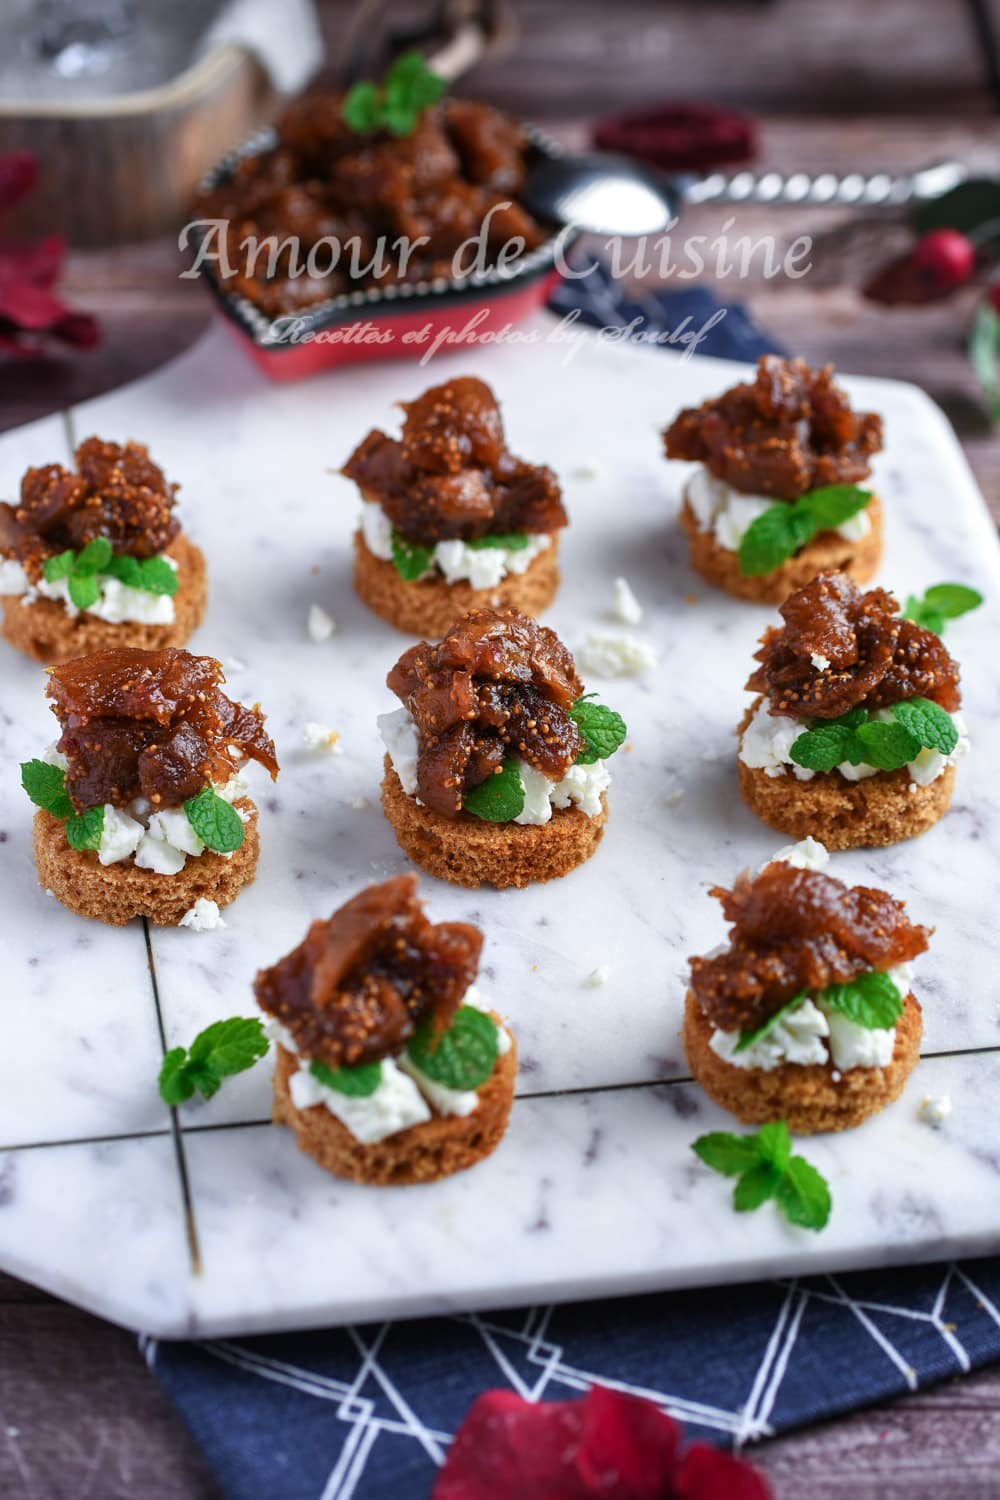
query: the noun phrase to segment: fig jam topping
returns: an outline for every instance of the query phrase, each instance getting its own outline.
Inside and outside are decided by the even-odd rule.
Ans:
[[[224,785],[248,758],[258,761],[275,777],[278,769],[273,742],[265,733],[262,713],[231,701],[219,688],[224,679],[219,661],[174,648],[159,650],[117,649],[98,652],[50,669],[47,692],[63,731],[57,747],[67,758],[66,788],[77,813],[105,803],[124,808],[136,797],[146,797],[156,810],[177,807],[210,784]]]
[[[793,500],[814,489],[835,484],[854,484],[870,474],[870,456],[882,448],[882,421],[875,413],[853,413],[845,394],[834,383],[832,366],[811,370],[803,360],[762,355],[754,382],[739,384],[718,397],[682,411],[663,435],[668,458],[701,461],[716,477],[742,492]]]
[[[717,956],[691,958],[691,988],[709,1021],[722,1030],[755,1029],[801,991],[814,991],[851,980],[866,970],[885,971],[926,951],[931,930],[909,922],[903,904],[878,888],[850,887],[823,873],[799,869],[781,861],[769,864],[757,876],[740,875],[732,890],[712,888],[730,924],[730,946]]]
[[[583,692],[571,655],[552,631],[514,610],[482,610],[467,614],[436,647],[423,642],[405,652],[387,678],[388,686],[400,698],[416,723],[419,737],[418,796],[426,806],[451,817],[461,812],[466,795],[500,767],[508,754],[515,755],[555,783],[563,778],[582,748],[582,738],[568,711]]]
[[[22,481],[20,501],[16,506],[0,502],[0,555],[18,561],[32,580],[38,580],[45,560],[69,549],[79,550],[96,537],[106,537],[116,552],[143,558],[161,554],[180,529],[173,513],[177,485],[168,485],[161,470],[150,460],[146,447],[131,441],[122,446],[92,437],[76,448],[76,473],[57,465],[28,469]]]
[[[410,541],[425,545],[448,539],[474,540],[490,533],[551,532],[567,524],[558,483],[550,468],[524,463],[507,452],[500,410],[489,386],[477,378],[461,377],[430,389],[415,401],[401,404],[406,415],[399,441],[377,430],[367,434],[341,471],[357,483],[365,498],[379,503],[397,530]]]
[[[959,668],[936,634],[898,616],[898,601],[881,588],[862,593],[844,573],[827,571],[790,596],[779,608],[786,624],[766,630],[755,658],[761,664],[747,681],[747,688],[767,695],[771,714],[832,720],[859,706],[874,711],[916,697],[928,698],[950,713],[960,707]],[[825,658],[831,665],[818,669],[812,656]]]
[[[200,199],[198,216],[228,221],[226,246],[231,273],[221,278],[227,289],[247,297],[271,317],[294,313],[333,296],[365,287],[417,282],[464,273],[477,248],[461,248],[478,237],[486,267],[517,237],[523,240],[522,254],[541,245],[545,232],[517,200],[524,175],[528,141],[519,124],[483,103],[452,100],[425,111],[413,132],[402,139],[383,131],[357,136],[343,120],[341,96],[312,96],[293,103],[279,122],[275,148],[240,160],[229,179]],[[250,262],[242,242],[249,237],[284,245],[269,267],[268,245]],[[293,274],[291,237],[298,242],[297,265],[302,274]]]
[[[400,1050],[425,1018],[432,1017],[438,1030],[446,1029],[477,972],[483,936],[476,926],[460,922],[431,924],[416,897],[417,879],[411,873],[366,888],[327,919],[313,922],[303,942],[273,966],[258,973],[255,983],[256,1001],[291,1033],[299,1052],[332,1068],[351,1067],[380,1060]]]

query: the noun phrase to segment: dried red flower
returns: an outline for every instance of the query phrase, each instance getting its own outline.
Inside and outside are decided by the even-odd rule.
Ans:
[[[90,348],[100,340],[97,320],[66,305],[54,291],[65,258],[65,242],[54,233],[32,242],[0,238],[0,353],[34,357],[46,352],[48,339],[80,348]],[[0,213],[14,205],[31,191],[37,179],[37,161],[31,152],[17,151],[0,156]]]
[[[654,106],[602,119],[596,125],[593,134],[594,145],[601,149],[638,157],[666,171],[681,172],[705,172],[724,166],[734,166],[753,160],[757,151],[756,123],[748,116],[707,103],[682,102]]]
[[[695,1442],[682,1452],[680,1425],[648,1400],[595,1385],[580,1401],[533,1403],[508,1390],[488,1391],[476,1399],[454,1440],[434,1487],[432,1500],[772,1500],[767,1480],[754,1467],[709,1445]]]

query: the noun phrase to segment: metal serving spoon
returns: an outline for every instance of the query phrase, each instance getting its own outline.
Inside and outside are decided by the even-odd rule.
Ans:
[[[679,217],[683,206],[713,202],[793,205],[874,206],[896,205],[935,198],[967,178],[969,170],[957,161],[943,161],[904,175],[850,173],[846,175],[740,171],[732,175],[718,172],[702,176],[669,175],[630,157],[604,152],[546,154],[530,166],[520,197],[536,218],[562,225],[572,224],[589,233],[630,236],[664,233]]]

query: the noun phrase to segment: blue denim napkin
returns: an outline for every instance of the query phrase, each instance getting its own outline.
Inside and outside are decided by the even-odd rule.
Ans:
[[[224,1341],[159,1344],[143,1339],[146,1356],[203,1450],[228,1500],[426,1500],[448,1444],[477,1393],[505,1385],[532,1399],[568,1400],[596,1381],[653,1398],[696,1435],[726,1446],[739,1445],[895,1396],[1000,1359],[1000,1262],[999,1258],[953,1265],[901,1269],[464,1316]],[[594,327],[634,327],[646,336],[703,328],[722,306],[708,288],[694,287],[630,298],[599,268],[556,289],[549,307]],[[739,306],[730,306],[707,332],[698,352],[746,361],[780,349]]]

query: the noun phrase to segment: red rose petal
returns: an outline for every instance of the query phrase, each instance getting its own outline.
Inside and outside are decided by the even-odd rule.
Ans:
[[[58,277],[65,255],[65,242],[59,234],[51,234],[32,242],[0,240],[0,282],[25,280],[42,287],[51,287]]]
[[[732,166],[752,160],[757,152],[756,124],[749,116],[703,103],[679,103],[662,105],[604,118],[596,124],[593,135],[594,143],[598,148],[638,157],[667,171],[705,172],[722,166]]]
[[[484,1393],[474,1402],[452,1444],[435,1484],[431,1500],[586,1500],[586,1493],[566,1467],[565,1458],[575,1452],[582,1426],[581,1403],[529,1403],[512,1391],[497,1390]]]
[[[705,1443],[694,1443],[686,1450],[674,1483],[673,1500],[773,1500],[773,1494],[765,1477],[749,1464]]]
[[[32,191],[37,181],[38,173],[38,160],[32,152],[25,150],[19,150],[0,155],[0,212],[13,206]]]
[[[575,1464],[588,1496],[606,1496],[610,1500],[659,1500],[669,1492],[669,1483],[677,1467],[681,1434],[679,1425],[646,1399],[595,1385],[583,1400],[584,1424]]]

